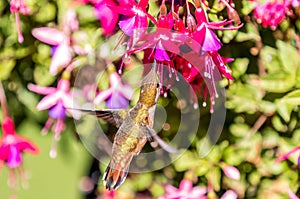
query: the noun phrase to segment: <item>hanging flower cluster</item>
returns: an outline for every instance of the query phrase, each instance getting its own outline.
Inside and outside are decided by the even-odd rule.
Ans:
[[[229,19],[218,22],[210,22],[207,15],[209,8],[203,1],[196,1],[194,5],[188,2],[180,4],[176,4],[172,0],[169,11],[166,7],[168,2],[162,1],[160,7],[158,19],[146,12],[149,4],[149,0],[141,0],[140,2],[130,1],[127,6],[119,5],[107,4],[109,8],[123,15],[119,23],[119,27],[123,32],[129,38],[126,43],[126,51],[124,58],[128,57],[132,54],[142,51],[144,52],[143,63],[151,63],[155,59],[159,65],[157,69],[161,76],[162,86],[165,77],[163,65],[169,68],[168,77],[178,79],[176,72],[181,72],[185,78],[192,86],[198,95],[204,98],[204,105],[206,105],[206,96],[210,93],[211,109],[213,113],[214,98],[219,96],[216,90],[215,81],[219,81],[222,75],[232,81],[231,71],[226,67],[226,63],[232,61],[232,59],[221,57],[218,52],[222,45],[214,30],[236,30],[242,27],[237,13],[234,9],[234,4],[230,1],[223,0],[219,2],[227,8]],[[162,90],[162,94],[167,95],[167,91],[171,86],[171,84]],[[180,13],[180,8],[184,8],[186,14],[182,17]],[[197,108],[197,99],[194,97],[194,104]],[[149,34],[149,29],[155,30]]]
[[[299,5],[299,1],[297,0],[268,0],[263,3],[260,2],[262,1],[252,0],[254,4],[255,2],[254,16],[259,24],[261,24],[264,28],[269,27],[274,30],[276,29],[279,24],[285,20],[287,16],[292,18],[293,14],[293,7],[298,7]]]

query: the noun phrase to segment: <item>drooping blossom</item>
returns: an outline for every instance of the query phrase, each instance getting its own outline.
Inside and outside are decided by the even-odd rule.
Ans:
[[[20,173],[23,185],[25,185],[26,181],[26,177],[22,166],[23,158],[23,153],[25,152],[33,154],[37,154],[39,151],[38,147],[31,141],[25,137],[21,136],[16,133],[14,124],[13,120],[9,117],[9,109],[7,103],[5,92],[3,88],[1,81],[0,84],[0,99],[3,117],[2,122],[2,135],[0,138],[0,169],[3,163],[9,168],[10,172],[8,183],[13,189],[17,189],[17,180],[16,175],[18,171]]]
[[[50,153],[50,157],[56,157],[56,143],[60,138],[61,133],[65,130],[65,124],[64,120],[67,116],[67,112],[71,114],[73,118],[78,119],[80,116],[78,111],[71,108],[77,106],[74,104],[72,96],[70,92],[70,83],[68,79],[64,77],[59,80],[57,88],[51,87],[44,87],[32,84],[27,85],[30,90],[39,94],[46,95],[39,103],[36,108],[39,110],[48,110],[49,116],[50,116],[45,125],[42,131],[44,134],[48,132],[51,127],[54,134],[53,143]]]
[[[125,16],[119,21],[119,26],[123,31],[126,35],[133,36],[134,30],[136,29],[138,30],[136,34],[135,33],[135,37],[140,38],[140,36],[144,33],[143,31],[139,31],[139,29],[144,30],[148,27],[148,18],[154,23],[156,24],[156,21],[153,16],[149,14],[146,10],[148,6],[149,2],[149,0],[142,0],[138,3],[137,3],[133,0],[128,0],[128,3],[124,5],[116,6],[112,4],[108,4],[109,7],[116,12]]]
[[[231,190],[227,190],[221,197],[220,199],[237,199],[238,197],[238,195],[235,191]]]
[[[103,34],[106,35],[110,35],[113,31],[114,30],[119,19],[119,16],[117,12],[116,12],[111,8],[107,5],[117,6],[116,2],[113,0],[76,0],[73,2],[81,4],[90,4],[94,7],[95,15],[100,21],[103,30]]]
[[[254,11],[254,17],[256,18],[257,22],[261,24],[264,28],[269,27],[274,30],[275,30],[280,23],[285,19],[286,15],[290,12],[289,7],[289,1],[275,0],[271,0],[273,1],[267,1],[263,3],[259,3],[258,1],[255,2],[256,4]]]
[[[100,91],[96,96],[93,103],[98,104],[102,102],[102,101],[106,101],[106,106],[111,109],[126,108],[127,108],[129,104],[129,100],[131,99],[133,95],[133,91],[131,87],[127,85],[122,84],[122,83],[121,79],[119,75],[116,71],[113,65],[109,65],[108,68],[110,87],[110,88],[106,90]]]
[[[66,67],[71,63],[74,53],[82,53],[78,46],[74,43],[72,36],[73,32],[77,31],[79,27],[79,23],[76,17],[75,11],[71,9],[67,11],[62,24],[62,30],[47,27],[35,28],[32,31],[32,35],[39,40],[52,46],[52,58],[50,66],[50,74],[55,75],[62,69]]]
[[[221,166],[224,173],[227,177],[235,180],[240,180],[240,174],[239,170],[235,167],[225,164],[222,164]]]
[[[287,159],[288,157],[297,152],[300,151],[300,145],[294,148],[288,152],[277,158],[275,162],[277,163]],[[297,162],[299,169],[300,167],[300,153],[298,156],[298,162]]]
[[[159,199],[202,199],[208,198],[206,196],[207,190],[205,187],[201,187],[199,186],[193,187],[193,185],[192,181],[185,179],[183,179],[180,183],[179,188],[177,188],[171,185],[166,185],[165,188],[165,192],[166,192],[164,196],[159,197]]]
[[[23,44],[24,38],[22,34],[21,26],[20,15],[19,15],[20,13],[24,15],[26,15],[30,14],[30,10],[27,6],[25,0],[11,0],[10,3],[10,9],[11,13],[14,13],[15,15],[16,26],[18,34],[18,42]]]
[[[23,157],[24,152],[36,155],[39,151],[38,147],[30,140],[24,137],[19,135],[16,133],[13,120],[7,116],[2,119],[2,136],[0,139],[0,167],[3,163],[10,169],[10,173],[9,184],[10,186],[15,189],[17,185],[16,172],[19,172],[24,184],[26,179],[24,171],[22,167]]]

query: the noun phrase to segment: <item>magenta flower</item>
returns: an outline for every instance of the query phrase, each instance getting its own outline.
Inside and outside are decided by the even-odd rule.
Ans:
[[[5,117],[2,122],[2,132],[3,132],[2,136],[0,140],[0,161],[5,162],[6,165],[11,169],[13,169],[19,167],[22,163],[22,154],[23,152],[27,152],[33,154],[37,154],[39,151],[38,147],[31,141],[28,139],[24,137],[17,135],[16,130],[15,132],[14,124],[12,119],[8,117]]]
[[[148,26],[148,18],[156,24],[156,19],[155,21],[154,17],[147,13],[146,9],[148,6],[149,0],[142,0],[138,3],[137,3],[133,0],[129,0],[127,4],[125,5],[120,6],[116,6],[112,4],[108,4],[109,7],[116,12],[120,14],[124,15],[124,18],[119,21],[119,25],[126,35],[132,36],[133,34],[133,30],[138,29],[145,30]],[[140,38],[140,36],[136,35],[134,35],[138,38]],[[138,32],[141,34],[144,32],[140,31]]]
[[[92,4],[94,8],[96,17],[100,20],[101,25],[103,29],[103,33],[104,35],[108,35],[112,33],[113,31],[114,30],[119,18],[119,15],[112,9],[107,5],[111,5],[115,7],[117,6],[117,5],[114,0],[75,0],[76,3],[85,4]]]
[[[133,95],[133,91],[131,87],[127,85],[123,85],[120,78],[119,74],[115,71],[114,66],[108,66],[109,74],[110,88],[106,90],[102,91],[99,92],[96,96],[93,103],[98,104],[102,102],[102,101],[106,100],[106,106],[111,109],[127,108],[129,104],[129,100],[131,99]]]
[[[15,14],[16,25],[18,34],[18,42],[21,43],[24,41],[24,37],[23,37],[21,29],[20,18],[19,13],[24,14],[22,15],[27,15],[30,13],[30,9],[27,6],[25,2],[25,0],[11,0],[10,3],[10,11]]]
[[[300,145],[296,147],[288,152],[277,158],[275,162],[277,163],[287,159],[289,156],[298,151],[300,151]],[[300,155],[298,155],[298,166],[300,169]]]
[[[166,193],[165,194],[164,196],[159,197],[159,199],[203,199],[207,198],[206,196],[207,190],[206,188],[197,186],[198,187],[193,187],[193,185],[192,181],[184,179],[180,182],[179,188],[178,189],[170,185],[166,185],[165,188]]]
[[[195,12],[195,16],[197,21],[197,27],[196,31],[192,32],[191,33],[192,38],[196,40],[202,47],[202,50],[208,52],[213,51],[217,51],[221,48],[222,44],[212,30],[236,30],[242,27],[243,25],[244,24],[240,24],[237,26],[233,26],[233,20],[228,21],[214,22],[209,22],[206,11],[203,8],[199,7],[201,8],[196,8]]]
[[[50,152],[51,157],[56,157],[56,143],[60,138],[61,133],[64,131],[65,127],[64,119],[66,118],[68,111],[75,119],[79,119],[80,116],[78,111],[71,109],[75,104],[73,103],[73,99],[69,90],[70,88],[70,84],[69,80],[64,79],[60,79],[57,88],[51,87],[44,87],[36,85],[30,84],[28,86],[29,90],[41,94],[46,95],[39,103],[37,106],[37,110],[48,110],[49,116],[50,116],[45,125],[41,133],[47,133],[52,125],[52,130],[54,134],[54,140],[52,148]]]
[[[74,10],[69,10],[66,14],[64,20],[63,27],[62,31],[54,28],[42,27],[33,29],[32,34],[35,37],[39,40],[52,46],[53,46],[52,51],[52,58],[50,66],[50,74],[55,75],[63,68],[67,67],[71,63],[72,59],[73,52],[76,52],[76,47],[73,43],[72,34],[73,32],[78,30],[78,21],[75,14]]]
[[[235,180],[240,180],[240,173],[238,169],[232,166],[224,164],[221,165],[223,166],[221,166],[224,173],[227,177]]]
[[[274,30],[277,28],[278,24],[282,22],[285,18],[286,13],[288,13],[289,9],[289,3],[286,1],[281,1],[276,0],[272,1],[266,1],[266,2],[262,4],[258,2],[256,2],[257,4],[254,10],[254,15],[258,23],[260,23],[264,28],[269,27]]]
[[[17,134],[15,130],[14,124],[13,121],[10,117],[7,116],[3,118],[2,125],[2,136],[0,139],[0,166],[4,163],[10,170],[9,184],[12,188],[16,189],[17,184],[15,171],[19,171],[20,173],[23,181],[26,180],[22,166],[23,158],[23,153],[26,152],[35,155],[39,153],[39,149],[38,148],[33,142],[26,138]]]

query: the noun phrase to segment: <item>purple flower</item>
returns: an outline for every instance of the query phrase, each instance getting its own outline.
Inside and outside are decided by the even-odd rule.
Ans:
[[[206,188],[197,186],[198,187],[193,187],[193,185],[192,181],[184,179],[180,182],[179,188],[176,188],[170,185],[166,185],[165,188],[166,193],[165,194],[164,196],[159,197],[159,199],[203,199],[207,198],[206,196],[207,190]]]
[[[78,30],[79,26],[78,21],[76,17],[75,11],[69,10],[66,14],[64,18],[63,25],[63,31],[53,28],[44,27],[38,28],[34,28],[32,31],[32,35],[41,41],[48,44],[53,46],[51,52],[52,58],[50,66],[50,74],[55,75],[63,68],[67,67],[71,63],[73,55],[72,56],[73,52],[77,52],[76,50],[78,46],[73,45],[72,34],[73,32]]]
[[[63,79],[59,80],[57,88],[51,87],[44,87],[36,85],[30,84],[28,86],[29,90],[41,94],[46,95],[39,103],[37,106],[37,110],[48,110],[49,116],[50,116],[45,125],[41,133],[47,133],[52,125],[52,130],[54,134],[54,141],[58,141],[62,132],[65,128],[64,120],[66,117],[66,112],[68,112],[76,119],[80,118],[79,112],[72,109],[71,108],[73,104],[73,100],[71,94],[69,90],[70,88],[70,84],[69,80]],[[51,158],[56,156],[56,145],[54,142],[51,150],[50,154]]]
[[[26,15],[30,13],[30,9],[27,6],[24,0],[11,0],[10,3],[10,11],[15,14],[16,25],[18,34],[18,42],[21,43],[24,41],[24,37],[23,37],[21,29],[20,18],[19,13]]]
[[[126,85],[122,85],[121,79],[118,73],[115,71],[114,66],[108,66],[109,73],[110,87],[109,89],[102,91],[99,92],[96,96],[93,103],[98,104],[102,102],[102,101],[106,100],[106,103],[107,107],[112,109],[127,108],[129,104],[129,100],[131,99],[133,95],[133,91],[131,87]]]

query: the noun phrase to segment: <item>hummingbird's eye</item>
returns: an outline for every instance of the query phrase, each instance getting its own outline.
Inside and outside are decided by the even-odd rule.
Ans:
[[[157,82],[157,88],[161,87],[160,86],[159,82],[158,84]]]

